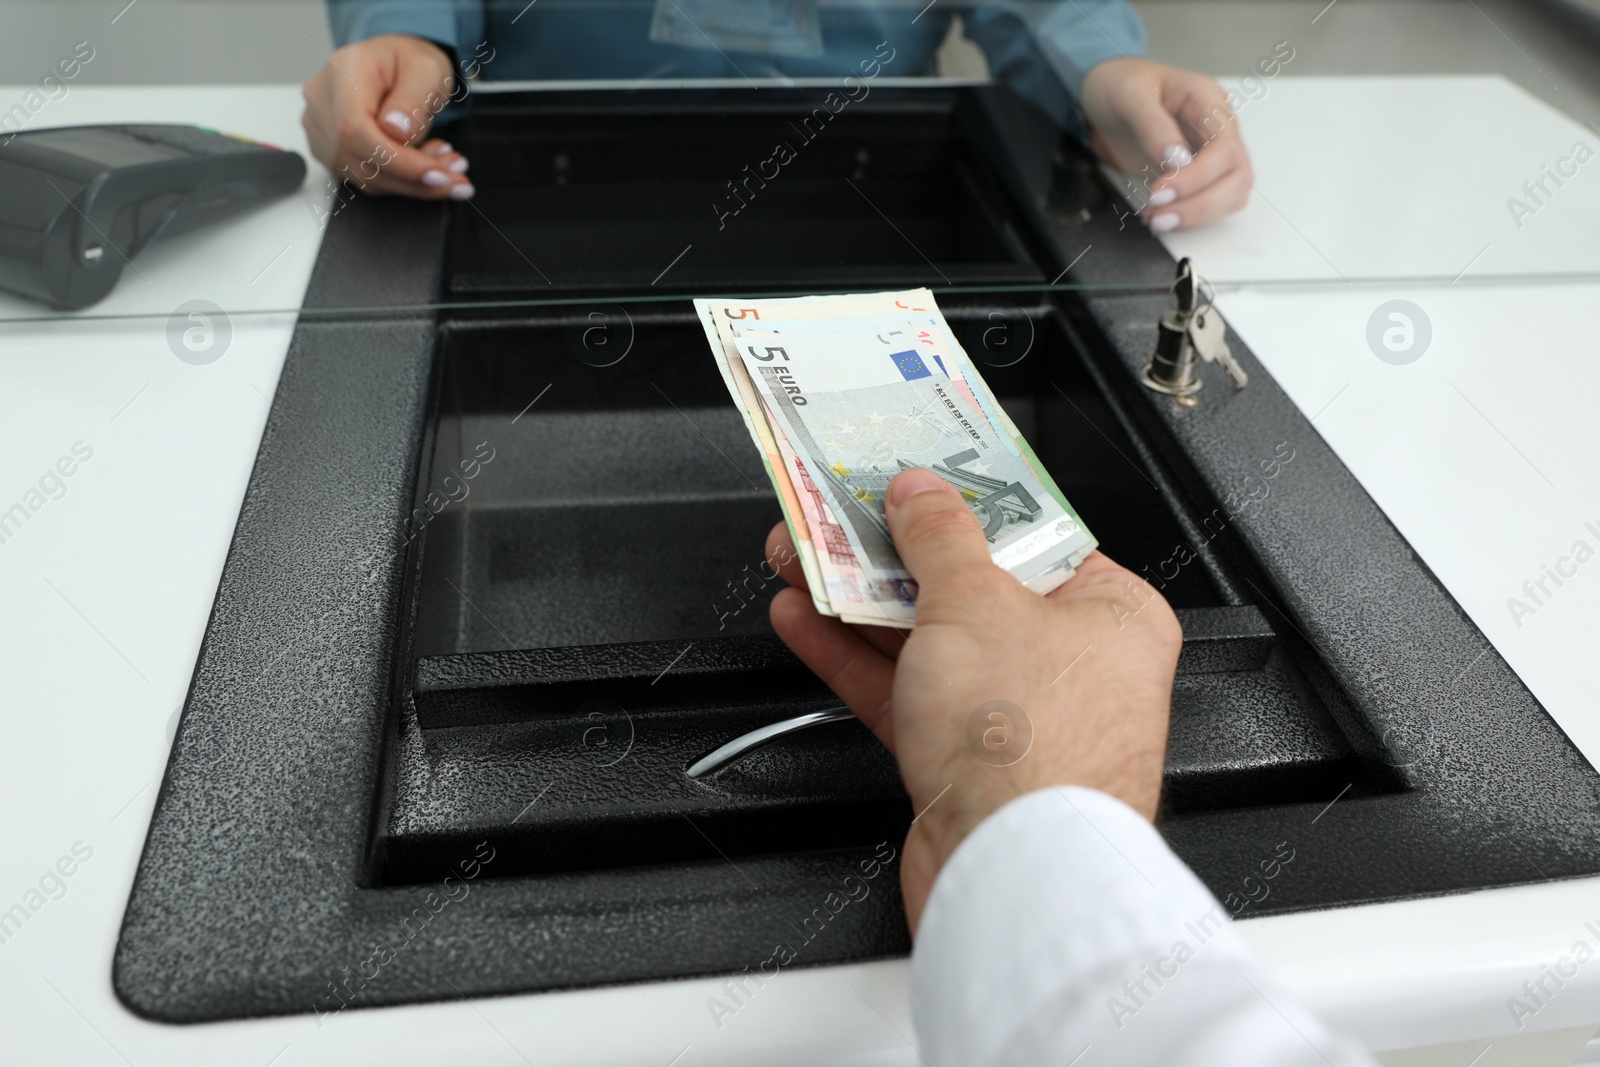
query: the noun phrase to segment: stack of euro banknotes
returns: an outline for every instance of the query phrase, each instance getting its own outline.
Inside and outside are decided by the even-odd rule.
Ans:
[[[1097,543],[1000,405],[948,326],[929,290],[781,299],[700,299],[694,303],[725,382],[761,454],[780,501],[816,610],[851,623],[909,628],[914,625],[917,586],[894,550],[885,516],[885,494],[890,480],[903,469],[923,466],[957,488],[984,530],[994,562],[1036,592],[1047,593],[1069,578]]]

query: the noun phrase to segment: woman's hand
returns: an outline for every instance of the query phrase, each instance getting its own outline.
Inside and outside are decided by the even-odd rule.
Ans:
[[[992,562],[984,535],[964,500],[945,480],[920,468],[899,474],[889,486],[887,519],[899,556],[919,585],[916,627],[910,634],[881,627],[853,627],[816,612],[782,523],[768,537],[768,558],[791,586],[772,600],[771,621],[778,635],[863,721],[896,757],[917,817],[905,842],[901,871],[903,894],[913,932],[940,867],[969,832],[1009,800],[1051,785],[1080,785],[1103,790],[1153,818],[1161,785],[1172,686],[1182,633],[1170,608],[1150,586],[1097,552],[1084,561],[1073,578],[1047,596],[1036,595]]]
[[[1081,85],[1082,103],[1095,153],[1133,179],[1141,215],[1153,232],[1205,225],[1242,209],[1254,183],[1250,161],[1224,89],[1209,77],[1136,57],[1104,61],[1091,69]]]
[[[345,179],[358,189],[376,195],[403,195],[429,199],[468,199],[475,189],[465,174],[469,163],[445,141],[426,138],[433,119],[448,102],[457,82],[448,56],[439,46],[418,37],[395,34],[379,36],[346,46],[333,54],[329,63],[304,84],[306,108],[301,119],[314,156],[331,171],[335,179]]]

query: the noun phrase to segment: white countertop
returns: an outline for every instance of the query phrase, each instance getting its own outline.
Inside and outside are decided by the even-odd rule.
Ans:
[[[1240,112],[1250,134],[1259,192],[1244,211],[1213,228],[1169,237],[1168,247],[1222,287],[1217,306],[1590,762],[1600,765],[1600,678],[1583,667],[1600,640],[1600,564],[1600,492],[1590,393],[1579,377],[1586,353],[1593,350],[1600,279],[1600,136],[1499,77],[1280,79]],[[1371,345],[1368,325],[1376,313],[1385,329],[1403,325],[1378,310],[1395,299],[1415,304],[1412,344],[1428,333],[1426,347],[1381,360]],[[1509,211],[1506,201],[1530,199],[1520,184],[1568,154],[1571,176],[1531,215]],[[1562,270],[1588,274],[1558,283],[1538,277]],[[1572,149],[1580,144],[1596,155],[1580,166]],[[1369,278],[1432,277],[1424,284]],[[1437,164],[1459,158],[1444,181]]]
[[[1459,76],[1299,77],[1287,72],[1258,84],[1253,100],[1235,79],[1220,79],[1243,95],[1237,119],[1256,168],[1255,194],[1245,211],[1208,228],[1168,235],[1164,240],[1176,256],[1190,255],[1212,282],[1454,277],[1600,272],[1600,128],[1584,127],[1498,75]],[[1543,179],[1544,191],[1523,188]],[[1547,178],[1552,167],[1571,174]]]
[[[316,251],[321,172],[314,166],[304,194],[232,223],[152,248],[98,312],[155,311],[155,319],[0,324],[0,509],[18,501],[79,440],[94,453],[0,550],[0,677],[7,679],[7,743],[0,747],[0,911],[21,900],[74,844],[93,853],[0,949],[0,991],[8,1062],[98,1064],[572,1063],[609,1064],[914,1064],[905,962],[789,971],[718,1030],[705,1005],[721,983],[700,980],[342,1013],[319,1026],[312,1016],[180,1027],[147,1023],[124,1010],[111,992],[110,960],[170,744],[294,319],[289,315],[232,315],[233,341],[222,359],[201,367],[179,361],[167,348],[165,315],[185,299],[205,298],[230,309],[297,307]],[[1600,879],[1249,921],[1241,929],[1290,988],[1334,1025],[1381,1049],[1511,1032],[1504,1000],[1600,920]],[[1466,455],[1503,482],[1479,507],[1490,515],[1440,546],[1397,520],[1449,585],[1448,568],[1429,555],[1462,550],[1463,571],[1484,541],[1506,553],[1516,527],[1500,511],[1535,507],[1537,489],[1516,462],[1491,453],[1489,438],[1461,438],[1467,453],[1405,436],[1406,421],[1390,419],[1387,448],[1358,454],[1362,420],[1395,398],[1346,348],[1299,358],[1281,336],[1297,299],[1337,323],[1363,318],[1362,307],[1303,292],[1229,294],[1225,309],[1299,402],[1313,411],[1340,386],[1346,359],[1354,385],[1316,422],[1388,509],[1428,471],[1463,471]],[[75,89],[38,121],[197,121],[302,150],[297,86],[189,89]],[[1501,423],[1558,486],[1582,485],[1587,449],[1536,444],[1557,408],[1532,408],[1525,428],[1486,345],[1453,380]],[[1473,289],[1463,303],[1493,326],[1493,300],[1540,318],[1547,333],[1517,341],[1518,362],[1580,360],[1587,334],[1545,311],[1583,294]],[[1527,1027],[1542,1030],[1600,1023],[1600,966],[1583,970]],[[1438,352],[1454,351],[1457,319],[1430,293],[1412,297],[1435,315]],[[1522,632],[1580,611],[1578,581]],[[1538,692],[1577,672],[1549,656],[1553,681],[1511,659]],[[1463,600],[1501,648],[1489,595]],[[1580,391],[1528,385],[1528,397],[1574,406]],[[1460,343],[1492,336],[1460,319]],[[1408,369],[1435,388],[1429,356]],[[1447,415],[1424,433],[1462,431]],[[1546,532],[1559,544],[1567,531],[1556,522]],[[1387,453],[1389,468],[1363,470]]]

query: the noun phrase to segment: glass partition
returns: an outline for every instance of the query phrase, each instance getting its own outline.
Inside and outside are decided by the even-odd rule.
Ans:
[[[420,4],[313,2],[176,3],[146,0],[126,5],[13,4],[0,54],[0,181],[9,192],[0,243],[0,320],[170,316],[191,304],[245,317],[296,311],[327,228],[354,197],[446,201],[452,250],[476,249],[477,269],[457,273],[441,303],[534,304],[600,294],[647,301],[722,291],[805,293],[928,284],[936,293],[1157,286],[1145,252],[1158,242],[1224,293],[1237,288],[1555,283],[1600,277],[1600,200],[1590,188],[1600,114],[1599,31],[1559,5],[1343,3],[1312,5],[1039,0],[832,3],[822,0],[557,0]],[[280,147],[305,161],[303,178],[262,177],[244,142]],[[354,307],[390,306],[376,265]],[[63,134],[58,127],[110,124],[132,131]],[[216,171],[217,144],[234,152],[231,172]]]

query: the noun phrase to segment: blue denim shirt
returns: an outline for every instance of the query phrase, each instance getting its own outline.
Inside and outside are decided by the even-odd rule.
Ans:
[[[821,8],[819,16],[824,47],[821,56],[761,55],[659,43],[650,39],[653,0],[396,0],[327,0],[333,37],[339,46],[389,32],[428,38],[453,52],[461,67],[490,80],[571,80],[661,78],[825,77],[855,74],[885,41],[894,55],[881,72],[894,77],[928,74],[954,14],[962,14],[966,35],[985,52],[992,75],[1041,108],[1064,128],[1082,136],[1079,90],[1086,72],[1105,59],[1146,54],[1142,20],[1124,0],[1003,0],[960,7],[946,0],[921,8],[871,2]]]

